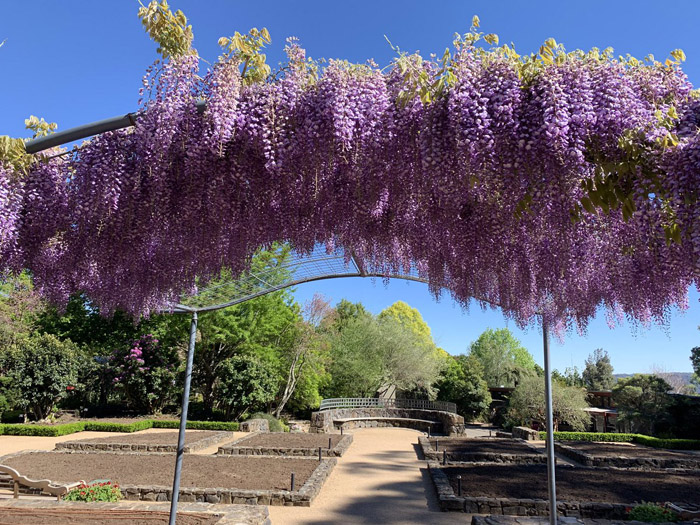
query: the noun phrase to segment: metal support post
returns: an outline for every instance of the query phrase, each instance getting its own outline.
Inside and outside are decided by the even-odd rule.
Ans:
[[[190,335],[186,366],[182,404],[175,469],[171,500],[171,505],[169,521],[169,525],[176,525],[177,509],[183,457],[184,453],[185,435],[187,420],[193,360],[197,327],[197,312],[192,312]]]
[[[542,318],[544,359],[545,387],[546,411],[546,430],[547,434],[546,441],[549,507],[550,525],[557,525],[557,514],[556,491],[555,468],[554,446],[553,417],[551,374],[550,363],[549,341],[548,326],[544,314]]]

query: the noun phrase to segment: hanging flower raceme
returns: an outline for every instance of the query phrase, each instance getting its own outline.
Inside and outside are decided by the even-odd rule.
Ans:
[[[403,55],[388,71],[332,60],[320,75],[293,40],[287,48],[290,64],[268,82],[243,82],[236,60],[227,55],[200,78],[196,56],[173,57],[148,72],[144,88],[145,101],[134,129],[108,133],[87,142],[76,155],[36,163],[21,189],[0,168],[0,262],[8,266],[7,251],[20,246],[21,265],[32,270],[40,289],[56,300],[80,289],[105,311],[121,308],[139,314],[165,306],[226,268],[239,273],[257,248],[281,240],[306,253],[319,243],[353,252],[369,271],[385,274],[417,270],[437,293],[445,287],[465,306],[472,298],[499,305],[521,325],[543,312],[562,329],[575,325],[582,329],[602,304],[616,320],[622,312],[634,320],[664,322],[672,305],[684,307],[688,286],[700,280],[700,260],[698,104],[679,65],[614,59],[610,53],[568,53],[549,42],[538,57],[518,57],[509,46],[484,49],[460,40],[454,54],[437,63]]]

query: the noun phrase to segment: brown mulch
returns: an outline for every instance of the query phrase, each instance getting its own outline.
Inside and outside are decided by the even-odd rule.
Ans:
[[[107,443],[130,444],[151,444],[176,445],[178,441],[178,430],[171,432],[164,432],[148,433],[138,432],[126,435],[115,436],[85,439],[81,440],[76,439],[71,441],[83,443]],[[191,431],[189,430],[185,432],[185,444],[191,444],[200,440],[208,438],[221,432],[215,431]]]
[[[673,472],[640,471],[593,468],[556,468],[557,498],[562,501],[597,502],[630,504],[636,502],[662,502],[669,501],[695,503],[700,503],[700,481],[696,472]],[[456,476],[461,474],[463,494],[473,497],[488,497],[522,499],[546,499],[548,494],[546,465],[477,465],[473,466],[448,467],[443,469],[457,494],[457,485]]]
[[[49,509],[27,508],[0,508],[0,525],[155,525],[167,525],[169,517],[167,512],[129,510],[116,510],[112,511],[93,509]],[[192,513],[178,513],[176,525],[214,525],[220,520],[220,516],[214,514]]]
[[[32,452],[7,459],[4,464],[16,469],[23,475],[35,479],[49,479],[55,482],[68,483],[83,480],[108,479],[122,485],[148,485],[171,486],[175,463],[175,454],[138,454]],[[183,461],[181,487],[186,488],[230,488],[260,490],[290,490],[290,473],[295,472],[295,484],[298,489],[302,486],[318,465],[318,461],[294,458],[231,456],[218,457],[214,456],[187,455]]]
[[[332,449],[340,442],[342,436],[335,434],[324,434],[294,433],[277,432],[273,433],[260,433],[231,446],[248,447],[292,448],[316,448],[321,447],[327,450],[329,437],[331,440]]]
[[[537,450],[521,442],[506,439],[502,440],[498,439],[439,438],[437,440],[439,453],[446,449],[450,453],[476,453],[519,454],[538,454]],[[435,438],[429,439],[431,450],[435,450]]]
[[[673,451],[662,449],[658,449],[637,444],[625,443],[616,444],[610,443],[570,441],[572,442],[562,442],[562,444],[593,456],[608,457],[646,458],[669,459],[696,459],[700,460],[700,454],[689,451]]]

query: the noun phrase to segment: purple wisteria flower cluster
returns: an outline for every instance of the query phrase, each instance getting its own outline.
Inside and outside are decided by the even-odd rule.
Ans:
[[[700,282],[700,229],[698,199],[700,184],[700,136],[698,132],[698,103],[679,65],[616,59],[607,54],[574,52],[541,62],[514,56],[505,46],[488,51],[469,45],[459,46],[450,60],[448,76],[438,62],[420,61],[420,74],[411,74],[403,61],[384,71],[375,66],[330,61],[319,76],[309,67],[303,52],[293,41],[288,49],[290,64],[278,77],[262,83],[243,83],[236,63],[222,61],[200,77],[197,56],[174,57],[150,70],[144,82],[144,102],[135,128],[96,136],[72,156],[37,162],[22,183],[13,182],[7,168],[0,168],[0,268],[30,268],[38,289],[51,300],[64,304],[72,292],[83,291],[106,313],[120,307],[138,315],[162,307],[227,268],[240,273],[258,248],[281,240],[297,250],[308,253],[319,243],[353,253],[370,271],[386,274],[417,268],[436,294],[444,287],[465,306],[472,298],[499,305],[522,326],[542,311],[562,329],[576,325],[582,329],[602,304],[614,319],[622,315],[641,322],[664,322],[671,306],[685,306],[689,286]],[[614,191],[624,207],[586,201],[613,177],[617,182]],[[416,95],[416,77],[425,85],[439,87],[430,99]],[[195,103],[206,99],[206,110],[199,114]]]

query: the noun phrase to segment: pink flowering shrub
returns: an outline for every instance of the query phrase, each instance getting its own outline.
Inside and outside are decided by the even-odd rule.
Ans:
[[[177,353],[174,349],[163,346],[152,334],[147,334],[134,341],[130,346],[114,350],[109,359],[109,366],[113,378],[112,382],[116,390],[123,395],[129,408],[147,414],[159,413],[169,404],[173,402],[178,391],[177,385],[179,361]]]

